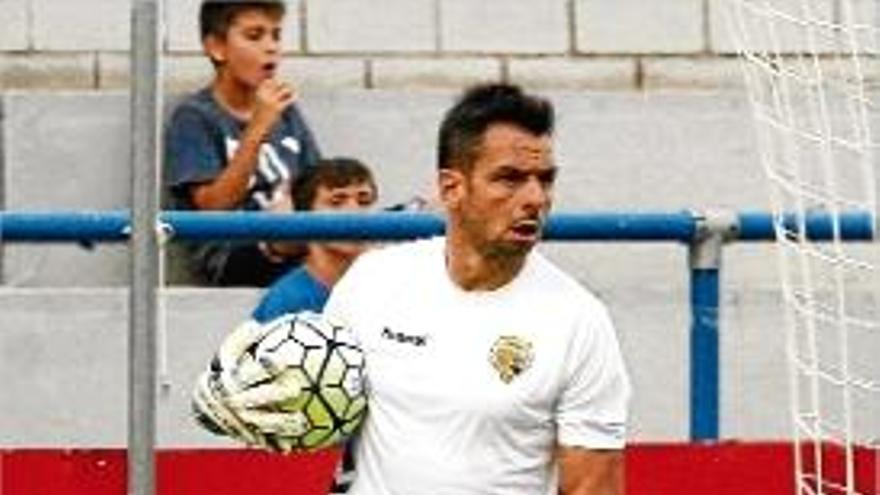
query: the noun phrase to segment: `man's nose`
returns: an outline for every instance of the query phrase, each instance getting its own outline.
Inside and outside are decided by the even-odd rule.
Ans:
[[[524,203],[528,206],[531,206],[541,210],[550,204],[551,196],[551,191],[550,187],[537,178],[533,177],[526,182],[523,187],[522,194]]]

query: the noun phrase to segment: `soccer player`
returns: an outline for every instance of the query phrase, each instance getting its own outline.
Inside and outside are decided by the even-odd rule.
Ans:
[[[288,313],[294,313],[305,310],[321,312],[330,293],[330,289],[354,260],[367,246],[363,243],[328,242],[322,243],[308,243],[303,264],[279,279],[270,287],[252,314],[252,318],[258,322],[263,323]],[[378,191],[374,178],[366,165],[355,159],[343,157],[320,160],[317,166],[308,169],[299,177],[294,185],[293,203],[296,210],[309,211],[356,211],[368,209],[376,204]],[[331,490],[332,495],[347,493],[354,466],[351,449],[346,445]]]
[[[297,92],[293,86],[278,76],[281,59],[281,24],[285,13],[284,0],[203,0],[200,9],[200,30],[204,50],[216,70],[209,86],[185,98],[174,110],[166,131],[166,166],[173,206],[182,209],[291,211],[290,185],[295,177],[318,160],[320,153],[308,125],[296,106]],[[301,250],[296,243],[208,242],[191,246],[197,274],[210,283],[225,286],[247,285],[267,286],[299,260]]]
[[[521,494],[616,495],[623,494],[623,453],[630,386],[609,313],[600,301],[534,249],[551,206],[557,170],[552,147],[554,111],[549,102],[508,84],[491,84],[470,88],[445,116],[439,131],[437,180],[440,200],[447,214],[446,236],[372,250],[359,257],[334,287],[324,313],[347,323],[356,334],[366,356],[369,408],[355,451],[357,470],[349,495]]]

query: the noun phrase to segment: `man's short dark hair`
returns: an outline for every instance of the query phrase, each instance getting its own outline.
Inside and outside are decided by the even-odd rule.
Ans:
[[[377,187],[370,169],[362,162],[354,158],[344,157],[336,157],[319,160],[314,166],[305,168],[293,183],[293,202],[295,210],[311,210],[319,188],[336,188],[345,187],[353,184],[368,183],[375,193]]]
[[[203,41],[210,34],[224,39],[227,34],[230,26],[234,20],[241,12],[253,9],[260,9],[274,16],[282,17],[286,10],[284,0],[202,0],[199,16],[200,36]]]
[[[479,85],[468,89],[452,108],[446,114],[439,128],[437,166],[441,169],[470,167],[487,128],[493,124],[511,124],[537,136],[552,134],[554,125],[554,110],[552,104],[546,99],[524,93],[520,87],[510,84],[493,83]]]

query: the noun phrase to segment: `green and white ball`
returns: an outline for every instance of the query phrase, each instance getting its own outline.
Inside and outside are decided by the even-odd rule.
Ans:
[[[357,430],[366,413],[365,368],[364,356],[350,329],[319,314],[311,312],[302,312],[283,316],[266,324],[274,326],[257,345],[254,351],[254,358],[268,368],[272,369],[278,380],[292,390],[291,398],[274,405],[275,411],[284,413],[290,420],[282,432],[266,433],[267,440],[283,450],[309,450],[327,447],[343,442]]]

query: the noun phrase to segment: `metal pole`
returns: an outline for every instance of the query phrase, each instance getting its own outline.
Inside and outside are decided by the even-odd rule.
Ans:
[[[719,359],[719,307],[721,255],[724,243],[735,235],[738,224],[738,218],[732,212],[712,212],[704,215],[694,214],[697,221],[697,231],[689,247],[691,319],[690,358],[691,365],[690,378],[690,436],[692,441],[714,441],[719,439],[719,403],[720,364]]]
[[[719,290],[720,286],[719,269],[715,268],[698,269],[692,267],[691,274],[690,302],[692,316],[690,346],[691,377],[690,412],[690,438],[694,441],[713,441],[719,439],[719,331],[718,327],[719,315]]]
[[[129,376],[127,476],[128,480],[127,493],[131,495],[153,495],[155,491],[155,461],[154,454],[156,425],[156,336],[159,256],[156,220],[159,209],[158,176],[160,101],[159,91],[160,21],[160,0],[134,0],[133,5],[131,31],[131,164],[132,168],[131,201],[130,273],[129,328],[128,352]]]

